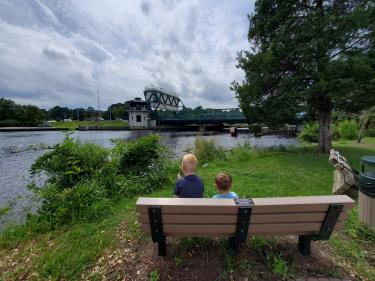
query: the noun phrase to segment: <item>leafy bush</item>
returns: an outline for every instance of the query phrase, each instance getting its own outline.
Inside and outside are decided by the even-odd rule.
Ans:
[[[155,135],[150,135],[139,139],[135,141],[126,142],[125,144],[119,144],[116,150],[119,155],[119,168],[122,173],[127,174],[131,174],[140,175],[147,170],[154,169],[155,167],[164,156],[165,151],[159,144],[159,137]]]
[[[368,129],[365,133],[366,136],[371,137],[375,137],[375,129]]]
[[[299,140],[310,143],[318,143],[320,132],[319,122],[314,122],[312,123],[306,123],[303,130],[298,136]],[[331,132],[332,140],[339,140],[340,138],[340,134],[338,128],[335,124],[331,124]]]
[[[332,136],[332,140],[336,141],[341,139],[340,133],[339,130],[338,125],[334,124],[332,124],[331,129]]]
[[[357,138],[358,136],[358,125],[356,121],[352,119],[353,120],[345,120],[339,123],[338,126],[338,130],[342,139],[352,140]]]
[[[201,164],[207,163],[213,160],[218,159],[225,159],[225,152],[223,148],[216,146],[216,145],[213,139],[207,140],[199,137],[195,139],[194,148],[194,153]]]
[[[262,126],[259,124],[253,124],[249,125],[249,127],[250,132],[252,132],[255,136],[261,133],[262,129],[261,130]]]
[[[104,195],[105,190],[102,186],[98,186],[95,181],[85,181],[79,183],[72,188],[65,188],[62,192],[59,186],[52,184],[48,184],[40,188],[33,186],[28,187],[32,190],[42,199],[41,205],[38,211],[36,219],[41,225],[46,224],[48,225],[47,229],[54,229],[59,226],[74,223],[78,221],[87,220],[89,221],[97,219],[111,212],[110,202]]]
[[[316,122],[312,123],[306,123],[302,131],[298,136],[298,137],[301,141],[313,143],[317,143],[319,138],[320,131],[319,130],[319,124]]]
[[[39,228],[44,230],[53,229],[59,226],[73,223],[81,220],[92,221],[107,215],[111,212],[112,201],[124,197],[131,197],[138,194],[144,194],[173,184],[174,176],[179,168],[170,159],[167,152],[160,144],[157,136],[148,136],[131,142],[117,141],[115,147],[109,151],[97,145],[75,141],[68,134],[63,142],[54,146],[52,150],[38,158],[32,166],[33,175],[42,174],[48,176],[45,185],[39,186],[33,183],[29,185],[29,189],[36,193],[41,200],[41,205],[36,215],[28,217],[28,222],[39,225]]]
[[[79,141],[72,139],[68,133],[63,142],[54,146],[52,151],[48,152],[37,159],[31,168],[32,174],[36,174],[45,173],[48,177],[48,182],[55,185],[62,190],[68,187],[72,187],[80,181],[91,179],[95,174],[99,172],[104,163],[108,162],[108,151],[102,147],[98,145],[90,143],[80,143]]]

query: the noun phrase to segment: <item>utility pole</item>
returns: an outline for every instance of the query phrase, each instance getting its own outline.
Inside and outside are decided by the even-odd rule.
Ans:
[[[99,109],[98,114],[98,120],[100,117],[100,96],[98,88],[97,90],[97,94],[98,108]]]

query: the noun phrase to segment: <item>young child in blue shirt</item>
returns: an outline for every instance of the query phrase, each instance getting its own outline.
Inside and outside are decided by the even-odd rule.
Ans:
[[[234,199],[238,199],[239,197],[235,192],[231,191],[230,191],[232,184],[232,177],[230,174],[222,172],[218,174],[215,178],[215,183],[216,189],[220,193],[212,197],[215,198],[222,199],[226,198],[228,199],[232,198]]]
[[[194,154],[188,154],[183,157],[182,162],[182,170],[184,174],[184,177],[179,177],[176,183],[174,190],[174,196],[182,198],[203,198],[204,186],[202,180],[196,175],[197,159]]]

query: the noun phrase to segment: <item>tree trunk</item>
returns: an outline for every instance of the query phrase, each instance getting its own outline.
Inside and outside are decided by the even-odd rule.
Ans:
[[[361,143],[362,138],[365,132],[369,127],[370,123],[370,119],[369,118],[365,118],[361,121],[360,126],[359,134],[358,136],[357,143]]]
[[[319,114],[320,133],[318,146],[319,152],[324,153],[328,153],[332,147],[331,125],[331,112],[330,108],[325,110],[320,110]]]

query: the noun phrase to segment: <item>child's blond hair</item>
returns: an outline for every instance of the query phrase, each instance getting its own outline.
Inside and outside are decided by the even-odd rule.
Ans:
[[[193,154],[186,154],[182,159],[182,171],[185,173],[194,173],[196,169],[197,163],[197,159],[195,155]]]

